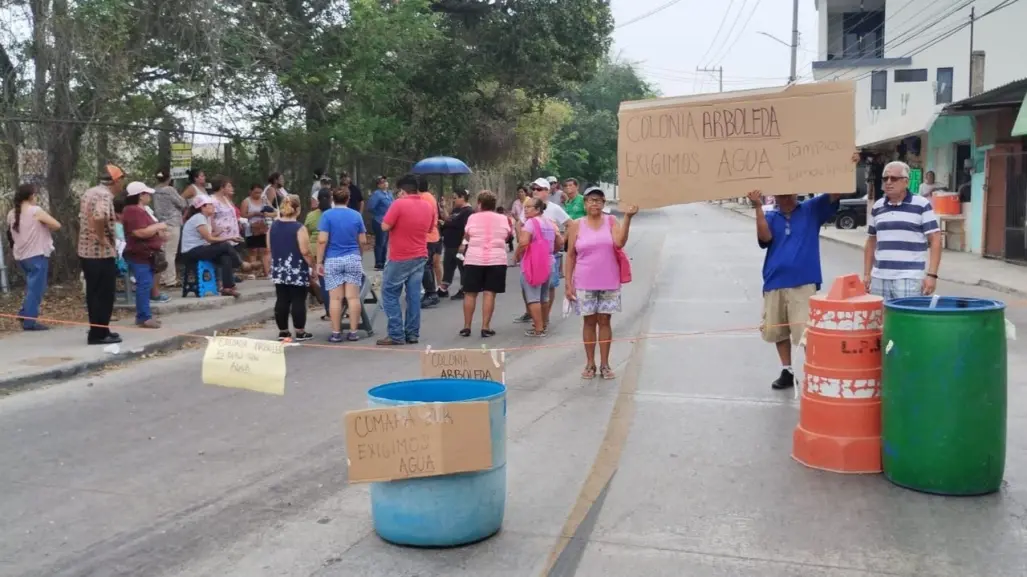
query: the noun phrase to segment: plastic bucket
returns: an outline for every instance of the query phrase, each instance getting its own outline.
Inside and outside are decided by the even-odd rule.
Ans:
[[[420,403],[485,401],[489,403],[492,455],[492,468],[483,471],[370,484],[372,517],[375,529],[380,537],[395,544],[424,547],[452,547],[476,542],[494,535],[501,527],[505,510],[506,486],[506,386],[492,381],[456,379],[424,379],[379,385],[368,391],[369,407],[376,408]]]

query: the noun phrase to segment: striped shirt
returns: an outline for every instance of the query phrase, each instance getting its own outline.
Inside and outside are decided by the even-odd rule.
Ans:
[[[919,279],[924,278],[928,251],[928,235],[939,233],[939,225],[930,202],[927,198],[912,195],[907,191],[905,198],[898,204],[891,204],[884,196],[874,203],[868,222],[868,234],[877,238],[872,277],[889,280],[898,279]]]

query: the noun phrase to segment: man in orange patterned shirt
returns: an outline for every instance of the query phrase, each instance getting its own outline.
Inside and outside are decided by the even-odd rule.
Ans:
[[[108,345],[122,342],[120,336],[110,331],[109,324],[113,312],[118,271],[116,263],[114,197],[123,190],[125,175],[122,169],[112,164],[106,164],[101,171],[98,185],[85,191],[80,199],[78,252],[86,288],[86,301],[90,326],[87,339],[88,345]]]

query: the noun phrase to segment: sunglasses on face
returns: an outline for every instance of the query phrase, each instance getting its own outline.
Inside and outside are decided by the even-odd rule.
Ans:
[[[892,176],[883,176],[882,179],[885,182],[898,182],[904,180],[908,177]]]
[[[534,192],[539,192],[545,189],[538,187],[533,187],[531,190]]]

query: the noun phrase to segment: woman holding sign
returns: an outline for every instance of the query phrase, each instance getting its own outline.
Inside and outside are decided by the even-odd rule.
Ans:
[[[582,378],[591,379],[596,376],[595,349],[598,341],[600,353],[599,374],[606,380],[617,378],[608,361],[612,340],[611,316],[621,310],[621,285],[630,281],[630,263],[622,250],[628,240],[630,226],[633,216],[639,211],[637,206],[627,206],[623,223],[618,222],[616,217],[604,213],[605,193],[596,186],[585,191],[584,198],[586,216],[574,221],[568,229],[566,284],[566,298],[583,319],[583,339],[586,357],[586,366],[582,373]]]

